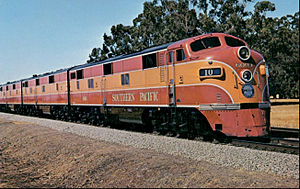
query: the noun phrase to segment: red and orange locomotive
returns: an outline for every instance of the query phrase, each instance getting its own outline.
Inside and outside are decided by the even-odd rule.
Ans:
[[[140,123],[145,130],[184,135],[191,137],[211,135],[213,133],[222,133],[228,136],[247,137],[263,136],[267,134],[269,123],[269,113],[270,107],[268,89],[268,67],[262,55],[250,49],[244,41],[231,35],[219,33],[214,33],[194,37],[144,50],[136,53],[111,58],[103,61],[85,64],[48,73],[38,75],[22,80],[0,85],[0,109],[8,111],[12,110],[24,114],[37,115],[43,113],[50,113],[54,118],[71,121],[79,121],[98,125],[102,124],[123,122]]]

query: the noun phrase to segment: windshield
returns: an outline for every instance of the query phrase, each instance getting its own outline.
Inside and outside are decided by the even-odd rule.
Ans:
[[[192,51],[196,52],[201,50],[215,47],[221,46],[221,44],[218,37],[210,37],[201,39],[195,41],[190,44]]]
[[[225,39],[227,45],[232,47],[245,46],[246,46],[246,44],[240,40],[235,38],[229,37],[226,36]]]

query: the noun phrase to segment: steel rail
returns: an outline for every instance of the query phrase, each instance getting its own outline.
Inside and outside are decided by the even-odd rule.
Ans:
[[[299,138],[299,129],[289,128],[275,127],[271,127],[270,132],[271,133],[269,133],[271,137],[290,138]]]
[[[265,137],[249,138],[232,138],[228,137],[224,138],[221,138],[221,141],[218,141],[218,138],[212,139],[211,143],[212,142],[217,143],[227,143],[230,145],[242,147],[252,148],[257,149],[268,151],[274,151],[283,153],[298,154],[299,156],[299,129],[293,129],[283,128],[271,127],[271,131],[269,136]],[[137,129],[131,128],[125,128],[130,131],[139,132]],[[204,139],[202,139],[198,137],[193,140],[207,141]],[[48,115],[43,114],[43,118],[52,118]],[[290,136],[291,132],[295,136],[294,139]],[[288,135],[289,138],[287,138],[281,137],[283,135]],[[277,137],[278,134],[280,137]]]
[[[283,144],[278,144],[262,142],[247,140],[236,139],[232,139],[231,144],[235,146],[251,148],[268,151],[272,151],[284,153],[296,154],[299,155],[299,146],[295,146]]]

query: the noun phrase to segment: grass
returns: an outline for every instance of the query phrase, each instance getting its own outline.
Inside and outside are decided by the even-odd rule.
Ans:
[[[299,104],[295,104],[291,105],[281,105],[271,106],[271,126],[277,127],[294,128],[299,129]]]
[[[271,103],[278,102],[294,102],[294,103],[298,102],[299,104],[299,99],[271,99],[271,101],[270,99]]]

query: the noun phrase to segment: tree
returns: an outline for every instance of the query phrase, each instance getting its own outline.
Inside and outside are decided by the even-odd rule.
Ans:
[[[98,61],[99,61],[99,56],[100,48],[93,48],[91,53],[89,54],[89,58],[91,59],[87,60],[87,63]]]
[[[266,1],[256,3],[254,12],[247,21],[248,30],[248,34],[245,38],[249,45],[254,49],[264,55],[270,69],[270,93],[274,96],[277,94],[284,98],[294,98],[299,96],[299,81],[298,77],[299,73],[299,13],[296,13],[294,16],[288,15],[281,18],[274,18],[266,17],[266,11],[275,11],[275,4]]]
[[[153,2],[145,2],[144,5],[144,9],[142,13],[137,16],[133,21],[134,28],[133,32],[134,44],[134,51],[138,51],[160,44],[160,42],[163,37],[164,19],[165,14],[162,6],[158,5],[158,1],[154,0]]]
[[[265,57],[270,69],[270,91],[271,95],[280,94],[281,97],[292,98],[299,97],[299,11],[293,15],[287,15],[280,18],[275,18],[267,17],[265,13],[275,10],[275,4],[268,1],[260,1],[255,4],[253,13],[245,10],[249,2],[254,2],[254,0],[152,0],[144,3],[143,12],[138,15],[133,21],[133,26],[125,26],[121,24],[111,27],[111,35],[103,34],[104,43],[101,48],[94,48],[89,56],[88,62],[92,62],[102,60],[123,54],[127,54],[143,50],[150,47],[175,41],[205,33],[220,32],[230,34],[245,40],[253,49],[259,52]]]

